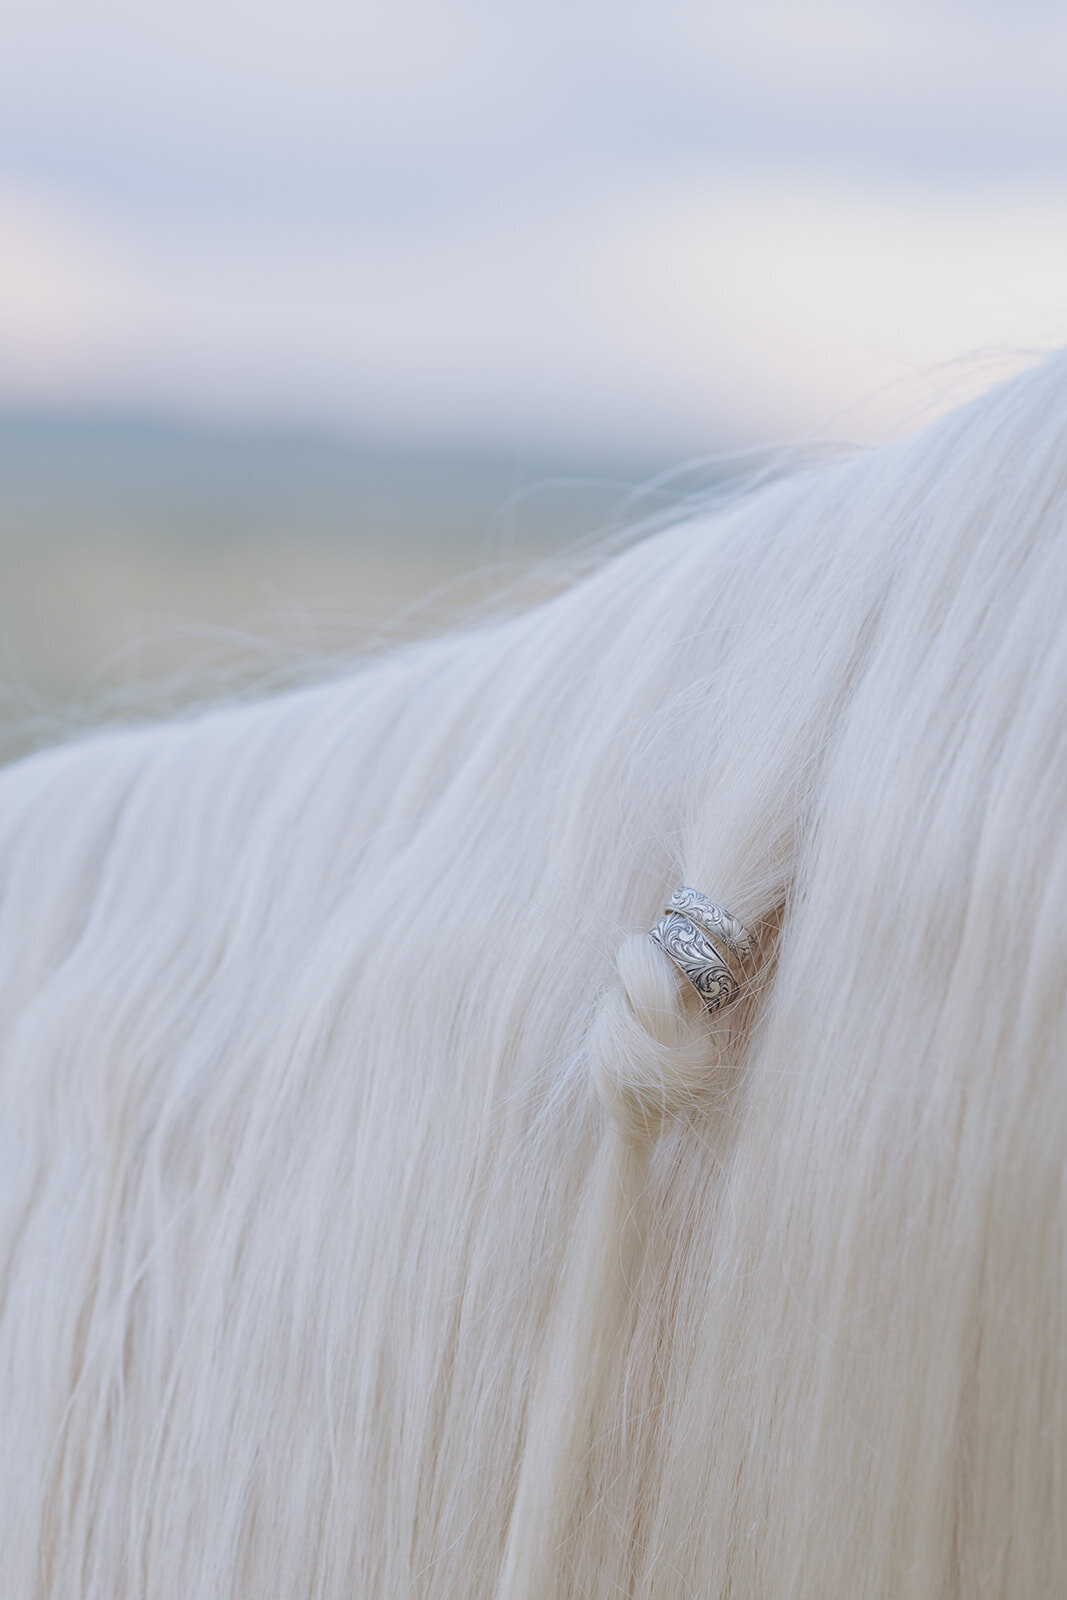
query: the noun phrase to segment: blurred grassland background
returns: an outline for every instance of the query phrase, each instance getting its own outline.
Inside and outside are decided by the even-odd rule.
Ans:
[[[232,689],[283,681],[455,623],[495,603],[531,599],[552,589],[592,540],[655,512],[678,497],[678,485],[656,492],[648,463],[607,463],[598,475],[565,462],[518,462],[493,452],[406,450],[397,444],[369,447],[327,430],[207,427],[172,420],[15,415],[0,418],[0,617],[3,643],[0,752],[9,753],[101,714],[144,715]]]
[[[666,511],[733,472],[730,455],[779,441],[889,438],[1067,337],[1067,9],[1049,0],[681,0],[276,0],[15,0],[0,12],[0,756],[96,716],[160,710],[227,689],[278,681],[453,621],[503,587],[551,588],[555,554]]]

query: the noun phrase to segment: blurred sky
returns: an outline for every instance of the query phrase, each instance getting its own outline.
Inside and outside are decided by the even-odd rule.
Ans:
[[[694,452],[824,425],[847,435],[874,431],[956,376],[930,370],[959,358],[1060,342],[1067,334],[1067,6],[1057,0],[315,0],[9,0],[0,14],[0,406],[164,411],[209,418],[327,424],[385,437]],[[833,423],[836,410],[881,392],[883,398]]]

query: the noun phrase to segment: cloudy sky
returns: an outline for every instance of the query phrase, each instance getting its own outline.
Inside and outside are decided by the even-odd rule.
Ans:
[[[323,423],[387,437],[697,451],[815,428],[856,436],[881,431],[1032,350],[1067,339],[1067,10],[1052,0],[504,0],[13,0],[0,12],[0,405],[159,411],[210,418]]]

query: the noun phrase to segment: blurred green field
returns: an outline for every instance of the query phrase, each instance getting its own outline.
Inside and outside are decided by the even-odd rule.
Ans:
[[[0,417],[0,754],[10,755],[62,727],[114,713],[148,713],[249,683],[285,681],[327,659],[355,658],[369,649],[449,624],[501,591],[525,583],[533,593],[552,583],[552,558],[657,508],[654,496],[634,497],[657,463],[582,464],[510,459],[491,454],[402,451],[318,435],[196,429],[163,422]]]

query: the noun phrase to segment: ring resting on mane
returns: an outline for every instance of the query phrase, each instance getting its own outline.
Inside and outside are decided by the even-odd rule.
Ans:
[[[713,1014],[735,1002],[740,995],[744,977],[753,960],[753,946],[748,930],[727,910],[697,890],[683,886],[672,894],[664,915],[649,932],[649,940],[666,955],[696,991],[708,1013]]]

